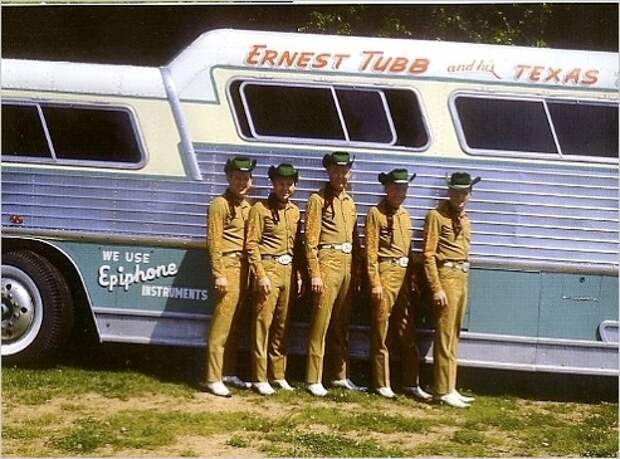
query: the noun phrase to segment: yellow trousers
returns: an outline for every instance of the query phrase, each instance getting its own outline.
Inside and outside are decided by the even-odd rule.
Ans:
[[[373,384],[375,388],[390,387],[390,366],[388,344],[388,336],[391,335],[398,344],[400,351],[402,370],[402,386],[413,386],[418,385],[419,364],[419,355],[416,345],[413,309],[410,303],[409,287],[406,278],[407,269],[390,262],[384,262],[379,264],[379,272],[383,295],[381,302],[372,304],[371,341],[371,359]]]
[[[223,375],[236,375],[237,351],[237,339],[243,320],[241,306],[244,300],[247,280],[247,262],[236,257],[223,257],[225,274],[228,282],[228,291],[222,295],[218,295],[216,305],[209,326],[207,342],[206,382],[221,382]]]
[[[313,312],[310,324],[308,343],[308,352],[306,372],[306,381],[309,384],[322,382],[325,349],[327,344],[328,358],[328,375],[333,379],[342,379],[347,378],[347,368],[349,337],[349,327],[351,318],[352,292],[351,272],[352,268],[352,256],[335,250],[319,250],[319,265],[323,286],[322,292],[314,297]]]
[[[468,274],[463,272],[459,269],[450,267],[440,267],[439,276],[442,287],[448,299],[446,307],[442,308],[435,307],[435,313],[436,319],[433,350],[434,365],[433,369],[434,377],[434,393],[438,396],[446,394],[456,389],[457,363],[457,348],[459,335],[467,305],[468,283]]]
[[[252,354],[252,381],[259,382],[266,382],[268,377],[273,380],[285,379],[286,365],[286,337],[289,315],[289,301],[291,292],[292,274],[292,265],[282,265],[274,261],[263,261],[264,268],[271,285],[271,292],[266,295],[259,291],[255,291],[256,300],[254,310],[254,316]]]

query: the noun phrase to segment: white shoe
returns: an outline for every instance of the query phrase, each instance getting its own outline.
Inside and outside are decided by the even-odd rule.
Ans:
[[[256,382],[252,384],[257,391],[260,395],[262,395],[267,396],[272,395],[276,392],[268,382]]]
[[[328,392],[321,383],[316,383],[312,384],[308,384],[307,389],[312,395],[320,397],[326,396]]]
[[[403,392],[416,398],[420,400],[427,401],[431,400],[432,396],[428,393],[423,390],[420,386],[410,386],[406,387],[403,387],[402,390]]]
[[[205,387],[207,391],[214,395],[224,397],[231,397],[231,394],[228,388],[220,381],[216,382],[206,383]]]
[[[474,399],[476,398],[463,395],[460,393],[459,393],[456,389],[451,392],[456,395],[462,402],[466,403],[470,403],[476,400]]]
[[[390,387],[381,387],[376,389],[377,394],[378,394],[383,397],[390,399],[392,399],[396,398],[396,394],[394,393]]]
[[[271,381],[281,389],[288,391],[294,391],[294,388],[284,379],[281,379],[277,380]]]
[[[249,389],[253,386],[250,382],[246,382],[242,380],[237,376],[224,376],[223,378],[223,382],[232,386],[239,389]]]
[[[438,400],[452,407],[459,408],[469,408],[470,405],[461,401],[459,397],[452,392],[447,394],[437,397]]]
[[[351,380],[347,378],[347,379],[334,380],[330,383],[332,387],[339,388],[341,388],[353,391],[366,392],[367,388],[363,386],[358,386],[351,381]]]

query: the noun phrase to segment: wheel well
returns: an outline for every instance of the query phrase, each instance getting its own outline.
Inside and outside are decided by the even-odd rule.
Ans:
[[[65,254],[53,245],[47,242],[33,239],[11,238],[4,237],[2,240],[2,251],[3,253],[18,249],[25,249],[30,250],[44,257],[58,269],[63,275],[69,287],[74,304],[74,324],[73,335],[77,337],[78,333],[89,337],[98,336],[90,303],[83,283],[79,275],[75,266]]]

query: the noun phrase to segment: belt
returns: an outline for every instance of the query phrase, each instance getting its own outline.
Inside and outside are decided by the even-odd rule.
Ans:
[[[338,244],[320,244],[318,247],[319,250],[324,249],[332,249],[340,251],[347,254],[352,252],[352,248],[353,248],[351,243],[345,242],[346,243]]]
[[[440,263],[440,267],[448,267],[458,269],[466,273],[469,271],[470,266],[470,262],[466,261],[445,261]]]
[[[233,256],[241,258],[243,256],[243,252],[241,251],[232,251],[228,252],[222,253],[222,256],[228,257],[232,257]]]
[[[261,259],[266,260],[272,260],[282,265],[290,265],[293,259],[292,255],[288,254],[282,254],[280,255],[263,255],[262,254]]]
[[[397,265],[404,268],[408,266],[409,262],[409,258],[407,257],[379,257],[378,260],[380,263],[383,262],[389,262]]]

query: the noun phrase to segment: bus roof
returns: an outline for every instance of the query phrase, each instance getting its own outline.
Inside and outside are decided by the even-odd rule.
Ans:
[[[211,100],[215,98],[211,72],[214,67],[241,67],[250,69],[310,72],[318,74],[371,75],[393,78],[439,79],[552,87],[618,90],[618,53],[552,49],[450,42],[290,33],[219,29],[204,33],[182,51],[167,65],[180,98],[188,100]],[[4,59],[2,67],[2,87],[41,90],[62,90],[93,93],[133,95],[151,97],[166,97],[158,68],[110,65]]]

